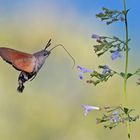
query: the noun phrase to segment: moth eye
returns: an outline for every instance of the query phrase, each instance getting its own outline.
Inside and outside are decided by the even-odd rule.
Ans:
[[[44,52],[43,55],[46,56],[48,55],[48,52]]]
[[[51,53],[49,51],[45,51],[47,52],[43,52],[45,53],[42,55],[47,56]]]

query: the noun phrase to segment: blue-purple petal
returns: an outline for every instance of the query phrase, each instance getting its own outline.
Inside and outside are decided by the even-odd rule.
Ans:
[[[106,65],[103,70],[102,74],[107,74],[105,73],[110,72],[110,68]]]
[[[114,60],[120,57],[121,58],[122,57],[119,51],[114,51],[116,52],[113,52],[111,56],[112,60]]]
[[[83,69],[84,68],[78,65],[77,68],[82,71]]]
[[[86,117],[88,113],[93,110],[99,110],[101,108],[94,106],[86,105],[82,105],[82,106],[84,109],[84,114]]]
[[[83,72],[82,72],[79,73],[79,77],[82,81],[84,74]]]
[[[85,68],[78,65],[77,68],[80,70],[79,75],[79,76],[82,81],[84,74],[85,73],[92,73],[93,71],[94,70],[90,70]]]
[[[82,72],[87,73],[92,73],[94,71],[92,70],[86,69]]]
[[[92,37],[94,39],[100,39],[101,37],[100,36],[96,34],[92,34],[91,38]]]

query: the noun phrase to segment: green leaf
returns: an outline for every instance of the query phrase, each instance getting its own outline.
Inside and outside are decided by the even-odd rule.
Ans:
[[[129,109],[128,113],[130,113],[135,110],[133,109]]]
[[[130,133],[128,133],[128,137],[130,140]]]
[[[95,53],[101,50],[103,50],[101,49],[105,46],[101,45],[95,45],[93,46],[94,48]]]
[[[110,18],[106,17],[102,17],[101,20],[103,21],[104,20],[108,20]]]
[[[127,79],[131,77],[133,74],[132,73],[128,73],[127,75]],[[120,74],[124,79],[125,77],[125,73],[121,72]]]
[[[95,86],[100,83],[100,80],[97,80],[92,83],[95,85]]]
[[[104,119],[97,118],[96,121],[97,124],[102,123],[108,121]]]
[[[107,25],[109,25],[113,23],[113,21],[110,21],[106,22]]]
[[[120,40],[118,37],[114,36],[113,35],[113,39],[118,40]]]
[[[125,73],[121,72],[120,74],[124,79],[125,77]]]
[[[133,116],[132,121],[137,121],[138,118],[139,120],[139,115],[138,115],[134,117]]]
[[[128,114],[129,109],[124,107],[123,110],[124,108],[124,113],[127,114]]]
[[[105,53],[103,52],[99,53],[96,55],[99,57]]]
[[[135,74],[140,75],[140,68],[137,70],[136,70]]]
[[[127,79],[131,77],[133,74],[132,73],[128,73],[127,75]]]

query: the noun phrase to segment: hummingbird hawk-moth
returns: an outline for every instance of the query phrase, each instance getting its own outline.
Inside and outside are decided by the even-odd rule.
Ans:
[[[50,54],[53,49],[59,46],[63,47],[63,48],[70,56],[73,60],[75,66],[75,61],[74,59],[64,47],[64,46],[60,44],[56,46],[49,50],[46,49],[51,45],[51,39],[50,39],[44,49],[42,49],[42,50],[32,54],[27,53],[16,50],[10,48],[0,47],[0,55],[4,61],[5,60],[8,63],[12,65],[16,70],[21,71],[18,78],[18,84],[17,91],[21,93],[23,92],[24,88],[24,83],[29,80],[32,81],[36,76],[39,71],[45,62],[46,59]]]

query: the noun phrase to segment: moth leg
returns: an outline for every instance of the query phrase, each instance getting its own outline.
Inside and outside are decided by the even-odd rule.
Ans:
[[[37,73],[33,75],[32,79],[29,80],[31,81],[36,77]]]

